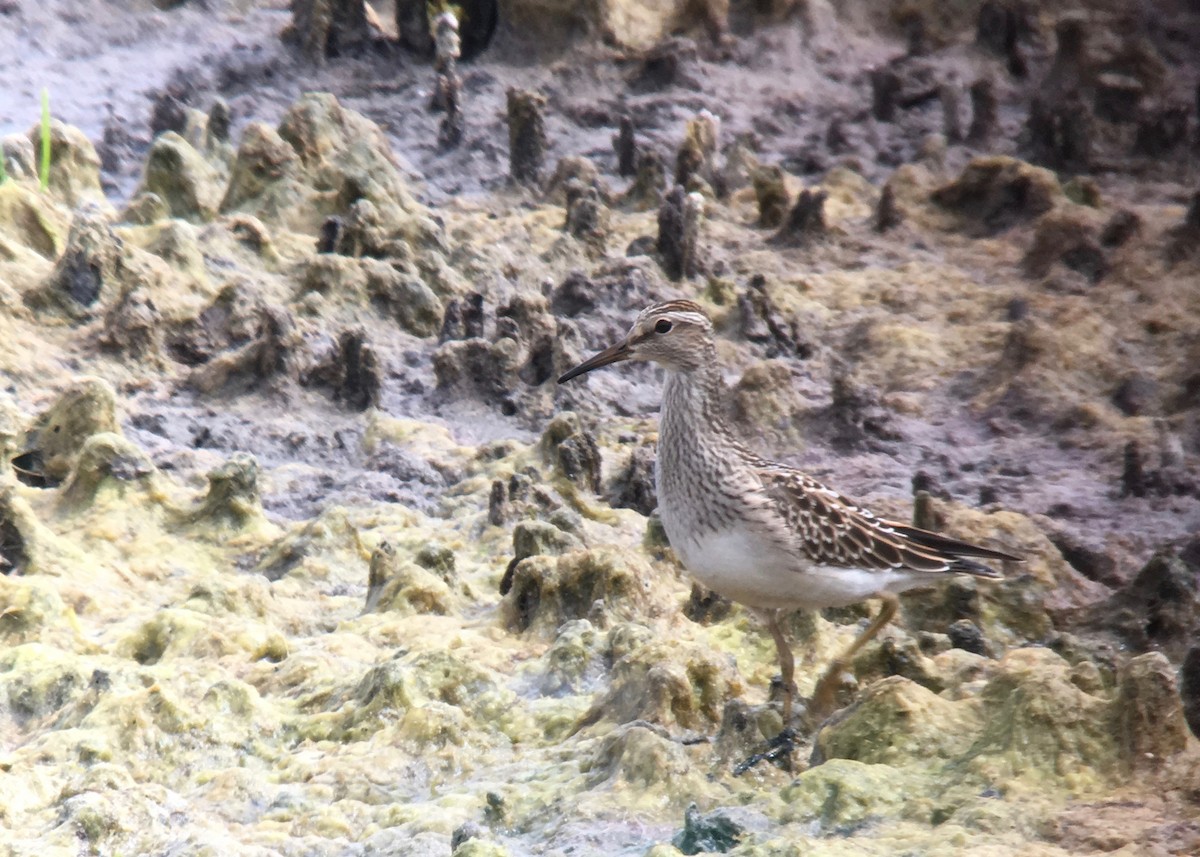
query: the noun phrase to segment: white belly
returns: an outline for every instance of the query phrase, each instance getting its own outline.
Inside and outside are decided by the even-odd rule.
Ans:
[[[901,571],[882,571],[808,564],[746,530],[729,530],[697,536],[694,531],[674,533],[664,517],[664,525],[673,546],[689,573],[703,585],[736,602],[757,608],[816,609],[849,605],[877,595],[884,591],[898,592],[934,581],[932,575]]]

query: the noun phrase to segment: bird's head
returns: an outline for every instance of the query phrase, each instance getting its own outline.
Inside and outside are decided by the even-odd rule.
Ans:
[[[671,371],[692,371],[700,368],[711,359],[712,323],[702,308],[694,302],[678,300],[653,304],[642,311],[625,337],[562,375],[557,382],[562,383],[597,368],[613,363],[629,360],[649,360]]]

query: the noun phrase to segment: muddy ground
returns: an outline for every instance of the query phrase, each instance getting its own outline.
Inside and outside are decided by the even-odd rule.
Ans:
[[[812,181],[835,165],[847,165],[877,186],[898,166],[915,160],[931,134],[944,132],[944,112],[937,98],[926,98],[887,123],[870,120],[869,71],[905,54],[903,17],[851,7],[839,15],[821,5],[781,26],[753,26],[744,8],[734,3],[732,44],[715,48],[699,31],[675,50],[680,67],[673,81],[647,74],[639,52],[569,41],[561,32],[537,39],[503,24],[489,52],[463,68],[468,131],[464,145],[448,153],[436,143],[440,115],[427,109],[433,79],[426,63],[382,38],[366,56],[342,57],[316,69],[279,40],[291,17],[285,2],[184,3],[165,12],[144,1],[103,4],[66,0],[53,4],[7,3],[1,74],[11,83],[0,98],[0,130],[24,130],[37,118],[40,87],[51,90],[53,115],[84,130],[100,150],[105,190],[118,205],[135,191],[156,122],[168,122],[179,104],[206,110],[218,95],[230,104],[234,133],[251,119],[274,124],[303,91],[328,91],[384,128],[419,200],[436,206],[457,198],[482,202],[492,190],[508,205],[525,202],[509,193],[504,97],[511,85],[546,93],[549,157],[585,156],[616,189],[622,186],[611,141],[620,115],[632,115],[640,138],[671,159],[684,123],[704,108],[720,118],[723,142],[745,138],[757,159]],[[956,411],[952,395],[939,416],[940,427],[911,426],[904,441],[879,459],[770,448],[861,496],[875,489],[902,492],[914,471],[927,471],[954,496],[977,498],[985,484],[1022,512],[1065,515],[1091,538],[1105,540],[1118,516],[1136,525],[1120,528],[1131,558],[1148,554],[1154,544],[1196,530],[1196,509],[1131,509],[1115,489],[1123,462],[1112,450],[1081,449],[1040,431],[1002,439]],[[980,151],[1017,155],[1029,102],[1054,62],[1050,20],[1071,8],[1049,9],[1023,43],[1028,72],[1016,78],[964,36],[972,17],[966,8],[930,27],[935,50],[916,75],[921,82],[951,83],[963,89],[958,110],[964,131],[972,116],[965,88],[981,77],[995,80],[999,103],[998,126],[986,145],[951,145],[937,155],[940,171],[951,175]],[[1197,17],[1184,3],[1146,9],[1133,4],[1106,10],[1094,42],[1113,40],[1105,28],[1119,22],[1137,28],[1168,69],[1157,100],[1185,102],[1194,95]],[[1168,159],[1131,158],[1113,144],[1092,176],[1107,205],[1186,205],[1195,187],[1195,157],[1185,152]],[[835,260],[804,259],[813,271],[835,264],[890,267],[902,259],[939,257],[906,234],[898,242],[872,241]],[[216,448],[247,449],[273,462],[286,460],[289,451],[265,447],[245,421],[221,427],[206,420]],[[178,443],[186,442],[195,405],[171,400],[152,419]],[[465,442],[476,442],[496,432],[493,415],[475,419],[460,413],[453,426]],[[818,347],[835,349],[840,331],[812,331]],[[538,421],[511,419],[505,431],[524,438]],[[431,405],[407,400],[392,406],[416,415]],[[323,418],[307,426],[329,436],[339,427]],[[827,379],[813,379],[813,397],[829,396]],[[653,390],[640,392],[646,412],[653,408]],[[391,8],[385,2],[377,11],[390,29]],[[838,127],[838,143],[830,146],[830,125]],[[1054,479],[1027,479],[1034,472],[1054,474]],[[964,473],[962,462],[982,464]],[[364,475],[348,470],[347,483]]]
[[[1196,853],[1196,742],[1182,730],[1176,676],[1200,627],[1200,243],[1197,105],[1200,10],[1186,3],[1020,6],[1008,54],[977,43],[979,5],[912,7],[925,26],[916,38],[906,6],[814,3],[776,19],[734,2],[729,34],[717,44],[694,19],[650,54],[546,21],[533,31],[504,22],[490,50],[462,68],[467,137],[454,151],[439,146],[430,67],[382,36],[363,53],[314,65],[279,39],[292,18],[285,2],[113,2],[0,0],[0,136],[29,130],[45,87],[56,119],[81,129],[97,148],[103,192],[115,214],[136,198],[157,132],[191,133],[218,98],[230,106],[230,148],[204,151],[222,188],[243,133],[291,117],[303,92],[325,92],[378,125],[415,205],[398,220],[413,255],[393,265],[426,282],[439,318],[396,321],[309,282],[356,282],[349,267],[316,268],[316,228],[257,210],[274,249],[247,253],[227,210],[178,227],[121,216],[123,242],[168,261],[174,297],[156,298],[166,340],[141,355],[103,344],[113,316],[65,320],[31,300],[56,254],[4,269],[6,406],[15,414],[13,492],[54,533],[39,556],[21,513],[6,512],[2,555],[51,607],[9,635],[10,715],[0,769],[23,799],[2,819],[20,833],[9,853],[33,853],[38,839],[188,854],[228,834],[250,853],[445,853],[470,824],[513,853],[641,852],[672,837],[692,799],[706,812],[745,805],[743,854],[863,847],[951,853],[965,841],[1003,853]],[[916,488],[934,495],[939,525],[1031,555],[1029,566],[960,617],[947,596],[907,603],[905,628],[858,666],[856,717],[822,748],[834,763],[732,780],[736,722],[769,722],[770,641],[746,614],[688,609],[688,582],[647,532],[647,467],[660,379],[650,367],[626,366],[559,389],[553,375],[619,336],[641,305],[663,297],[701,298],[717,321],[733,413],[750,442],[893,517],[908,517]],[[655,206],[626,201],[612,140],[623,115],[672,172],[686,124],[704,110],[718,118],[722,154],[709,186],[694,275],[672,282],[644,241],[657,233]],[[35,420],[81,375],[100,375],[116,390],[116,426],[163,482],[105,499],[91,518],[71,506],[78,461],[41,487]],[[204,699],[209,724],[189,727],[211,754],[161,738],[177,771],[135,770],[135,808],[93,806],[125,786],[73,771],[88,754],[118,766],[135,738],[78,754],[72,737],[107,698],[92,669],[118,676],[111,713],[156,711],[148,736],[188,732],[162,723],[160,691],[181,720]],[[510,181],[505,96],[511,86],[546,95],[547,180],[560,158],[586,157],[612,214],[599,245],[565,235],[562,190]],[[1069,148],[1069,118],[1040,145],[1026,130],[1034,98],[1053,103],[1074,74],[1092,94],[1099,73],[1122,75],[1145,89],[1140,112],[1095,119],[1085,164]],[[787,190],[825,189],[827,232],[776,244],[739,160],[784,168]],[[204,369],[244,346],[261,302],[283,309],[282,364],[217,383]],[[319,368],[349,328],[363,329],[379,384],[366,414],[349,401],[359,392]],[[188,510],[237,452],[254,456],[259,484],[237,500],[264,515]],[[1069,712],[1017,711],[1033,751],[995,738],[1005,681],[1033,700],[1070,698]],[[855,744],[856,728],[897,734],[896,709],[978,738],[969,750],[918,728],[914,746]],[[850,610],[797,626],[813,677],[862,615]],[[969,87],[992,81],[997,121],[979,140],[946,139],[973,122]],[[1171,692],[1139,710],[1166,731],[1128,726],[1140,679],[1127,660],[1156,656],[1139,667]],[[966,617],[983,633],[980,664],[956,662],[948,624]],[[1085,23],[1088,62],[1067,63],[1058,44],[1073,13]],[[930,794],[899,809],[878,795],[929,786],[929,754],[948,760]],[[1057,735],[1046,769],[1018,758],[1042,752],[1041,730],[1078,715],[1079,734]],[[388,595],[368,586],[367,566],[388,566],[385,537],[402,557]],[[573,578],[599,586],[591,613],[545,581]],[[697,699],[664,698],[660,661],[684,671]],[[895,71],[900,89],[889,119],[871,91],[879,69]],[[31,790],[24,765],[38,752],[60,768]],[[981,156],[1013,156],[995,177],[967,181]],[[498,593],[514,550],[528,554],[511,596]],[[475,339],[453,326],[476,295],[481,309]],[[1181,140],[1154,122],[1176,104],[1187,118]],[[96,594],[77,567],[93,551],[102,567]],[[884,188],[895,198],[898,223],[877,228]],[[75,202],[58,197],[53,215],[64,239]],[[230,641],[204,630],[196,615],[225,617]],[[608,694],[627,680],[647,698],[629,705]],[[5,609],[19,616],[36,598],[12,589]],[[114,533],[163,530],[118,551]],[[54,617],[56,609],[82,616],[79,640]],[[267,780],[238,780],[238,753]],[[542,523],[527,552],[513,529]],[[541,573],[541,606],[522,595]],[[655,581],[626,591],[628,569]],[[668,798],[647,802],[667,770]],[[549,429],[569,409],[584,422]],[[962,794],[945,785],[967,765]],[[493,349],[473,364],[467,343]]]

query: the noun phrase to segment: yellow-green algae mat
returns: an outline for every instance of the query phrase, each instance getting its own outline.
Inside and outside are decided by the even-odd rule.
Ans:
[[[997,661],[949,648],[924,659],[940,693],[898,675],[872,682],[816,739],[817,764],[795,775],[766,766],[735,779],[731,762],[763,735],[687,744],[679,738],[716,732],[731,699],[755,700],[774,669],[770,649],[757,625],[740,612],[705,627],[680,617],[688,586],[672,564],[640,549],[645,519],[627,510],[577,518],[577,539],[595,546],[535,558],[548,567],[535,607],[495,594],[505,536],[481,524],[492,479],[546,464],[544,445],[509,445],[506,456],[484,460],[436,430],[392,422],[378,430],[414,433],[472,472],[451,501],[459,513],[436,521],[404,508],[331,509],[315,520],[285,531],[261,515],[253,459],[235,457],[195,491],[158,472],[135,446],[111,431],[90,435],[57,490],[33,489],[7,475],[0,487],[0,511],[22,540],[24,573],[0,577],[0,673],[5,711],[0,778],[5,853],[446,853],[452,832],[474,821],[483,835],[458,845],[460,854],[617,852],[665,854],[689,804],[734,811],[742,832],[733,854],[1066,854],[1097,850],[1140,853],[1119,801],[1136,795],[1139,806],[1195,781],[1197,756],[1183,724],[1170,667],[1160,654],[1133,658],[1109,687],[1089,660],[1073,664],[1047,648],[1013,648]],[[854,630],[819,620],[807,627],[801,658],[814,668]],[[1090,848],[1053,842],[1062,816],[1091,806]],[[249,554],[270,563],[302,541],[299,561],[277,581],[235,563]],[[363,610],[371,565],[382,580],[370,613]],[[761,707],[750,706],[766,731],[779,725]],[[591,600],[581,607],[568,603],[580,591]]]
[[[0,394],[0,704],[0,854],[444,855],[467,854],[670,854],[689,807],[726,813],[740,831],[729,853],[740,855],[1138,855],[1148,834],[1188,854],[1200,758],[1183,722],[1172,666],[1158,653],[1107,662],[1080,647],[1030,648],[1051,626],[1041,599],[1072,580],[1060,554],[1025,516],[947,506],[950,527],[965,538],[998,537],[1028,557],[1027,574],[982,597],[980,622],[1003,653],[995,659],[951,648],[942,634],[917,638],[897,626],[856,661],[860,686],[847,708],[796,754],[793,773],[763,764],[739,779],[731,769],[781,726],[764,693],[776,668],[769,636],[741,609],[703,623],[682,617],[690,586],[646,519],[631,510],[611,510],[566,478],[555,449],[581,428],[578,419],[560,415],[540,442],[464,447],[433,423],[368,414],[364,444],[397,443],[462,472],[436,518],[397,504],[329,508],[313,519],[285,526],[262,513],[259,485],[276,477],[242,454],[212,465],[205,480],[164,472],[120,431],[120,401],[110,382],[64,371],[68,327],[28,314],[55,311],[38,290],[68,242],[68,207],[99,191],[91,179],[47,202],[21,183],[0,188],[0,309],[0,357],[28,386],[41,377],[56,379],[40,408],[21,409]],[[1000,302],[960,272],[911,270],[780,278],[775,296],[790,311],[821,316],[880,303],[911,316],[873,329],[871,370],[895,380],[968,359],[1003,337],[988,315]],[[153,286],[164,318],[187,319],[219,291],[196,262],[201,244],[249,231],[265,271],[311,249],[319,207],[292,205],[303,183],[290,172],[258,212],[271,224],[269,243],[254,218],[220,221],[213,192],[167,200],[175,217],[217,222],[203,231],[179,220],[118,228],[134,275]],[[446,214],[459,235],[478,227],[480,247],[507,230],[533,243],[537,258],[583,259],[561,240],[559,210],[491,217],[464,209]],[[805,690],[857,628],[813,617],[792,623]],[[1031,332],[1046,360],[1087,341],[1081,376],[1106,365],[1100,342],[1065,328]],[[528,480],[526,505],[503,526],[488,522],[492,486]],[[875,192],[843,170],[830,173],[831,217]],[[900,171],[894,184],[910,218],[929,216],[920,170]],[[13,465],[36,434],[49,489],[24,484]],[[937,305],[963,326],[952,336],[937,336],[919,315]],[[104,365],[100,369],[134,391],[156,368]],[[242,150],[283,151],[277,132],[254,124]],[[612,421],[601,434],[602,447],[619,431],[649,434],[649,423]],[[628,214],[613,226],[623,240],[645,230],[647,218]],[[716,310],[729,303],[729,284],[715,279],[705,289]],[[156,157],[189,152],[182,139],[165,138]],[[315,314],[336,302],[312,293],[300,301]],[[261,272],[265,292],[292,295],[273,274]],[[779,408],[787,401],[745,396],[744,407]],[[247,196],[264,174],[247,169],[238,187]],[[304,111],[335,111],[327,97],[308,97]],[[919,391],[906,392],[892,404],[920,411]],[[748,252],[744,265],[779,266],[764,252]],[[501,597],[500,583],[514,549],[522,554]],[[196,170],[198,183],[223,176],[217,167]],[[1004,366],[982,397],[1003,392]],[[994,242],[975,253],[1013,254]],[[430,264],[451,285],[459,274]]]

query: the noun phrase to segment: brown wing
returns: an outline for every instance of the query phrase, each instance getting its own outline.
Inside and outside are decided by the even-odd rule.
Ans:
[[[1003,560],[1019,560],[1013,556],[973,545],[910,526],[881,519],[814,479],[790,467],[760,460],[757,469],[768,495],[796,538],[796,546],[813,562],[837,566],[871,569],[903,569],[933,573],[966,573],[990,577],[1001,577],[998,572],[967,557]]]

